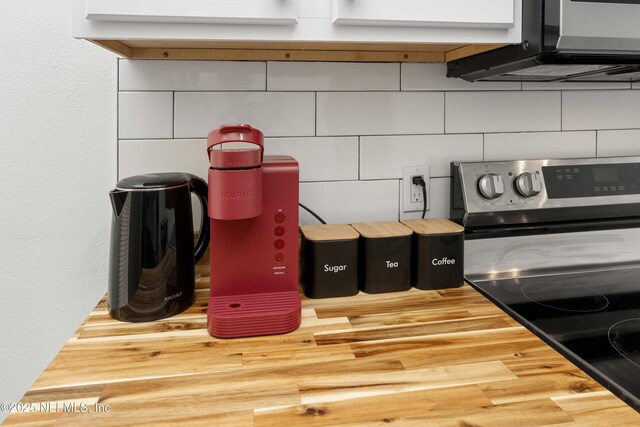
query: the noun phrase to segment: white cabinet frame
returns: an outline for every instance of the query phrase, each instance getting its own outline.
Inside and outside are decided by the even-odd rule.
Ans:
[[[159,23],[183,23],[232,24],[283,25],[294,25],[298,23],[299,5],[299,0],[85,0],[85,19],[93,21]]]
[[[514,0],[406,0],[333,0],[332,9],[332,19],[334,24],[341,25],[393,26],[426,27],[479,28],[512,28],[515,23],[515,7]]]

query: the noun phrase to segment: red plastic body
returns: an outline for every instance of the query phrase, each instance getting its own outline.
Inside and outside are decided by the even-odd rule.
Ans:
[[[210,152],[210,164],[212,168],[221,169],[246,168],[249,167],[259,167],[262,162],[262,150],[258,149],[248,150],[249,149],[237,150],[212,150]]]
[[[262,154],[263,150],[263,133],[247,124],[242,124],[238,125],[223,125],[209,133],[207,139],[207,150],[209,154],[215,146],[229,142],[242,142],[255,144]],[[212,161],[211,166],[214,167],[221,167]]]
[[[262,186],[263,136],[262,132],[245,124],[240,125],[223,125],[209,133],[207,139],[207,150],[210,162],[210,167],[208,175],[210,201],[208,211],[209,218],[224,220],[236,220],[256,217],[262,213]],[[253,149],[213,149],[216,147],[221,148],[223,144],[237,142],[253,144]]]
[[[248,169],[216,169],[210,168],[208,172],[209,199],[208,210],[210,218],[224,220],[236,220],[256,217],[262,213],[263,197],[263,167]]]
[[[301,308],[298,287],[298,163],[290,156],[265,156],[262,165],[262,184],[261,214],[252,218],[232,220],[211,219],[211,243],[210,247],[211,261],[211,296],[208,308],[208,331],[214,337],[227,338],[285,333],[297,329],[301,319]],[[220,187],[216,181],[220,175],[210,168],[209,179],[209,205],[225,204],[228,200],[220,199],[213,193]]]

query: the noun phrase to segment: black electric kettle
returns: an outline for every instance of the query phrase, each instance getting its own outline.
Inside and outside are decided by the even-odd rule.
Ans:
[[[209,224],[207,212],[207,184],[201,178],[185,173],[158,173],[128,177],[118,182],[110,194],[114,214],[112,223],[108,297],[109,313],[115,319],[133,322],[151,321],[175,315],[190,307],[194,301],[195,265],[207,249],[209,238]],[[194,239],[191,200],[191,192],[196,194],[201,204],[202,212],[198,239],[194,246]]]

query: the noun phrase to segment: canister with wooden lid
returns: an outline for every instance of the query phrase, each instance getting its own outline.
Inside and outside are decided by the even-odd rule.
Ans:
[[[464,283],[464,228],[460,225],[446,219],[418,219],[416,220],[405,220],[401,222],[414,231],[412,246],[413,257],[412,282],[416,288],[426,290],[440,289],[458,287]]]
[[[302,239],[302,282],[304,293],[308,298],[320,298],[350,296],[358,293],[358,241],[359,235],[357,231],[349,225],[343,224],[319,224],[317,225],[304,225],[300,227]]]
[[[367,293],[380,293],[407,290],[411,288],[410,276],[411,266],[411,241],[412,231],[398,221],[387,221],[385,222],[373,222],[352,224],[353,228],[360,234],[359,256],[360,260],[359,289]]]

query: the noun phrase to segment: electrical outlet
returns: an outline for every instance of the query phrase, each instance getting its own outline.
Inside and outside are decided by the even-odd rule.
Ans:
[[[403,212],[414,212],[423,210],[423,205],[425,202],[429,211],[429,166],[408,166],[403,168],[402,190],[403,208]],[[412,184],[412,178],[416,176],[422,176],[426,184],[427,196],[427,200],[423,202],[423,194],[421,185]]]
[[[424,176],[420,175],[413,175],[411,176],[410,177],[411,186],[410,199],[411,203],[421,203],[423,202],[424,194],[421,186],[413,183],[414,179],[420,176],[424,179]]]

